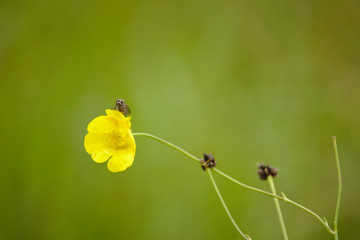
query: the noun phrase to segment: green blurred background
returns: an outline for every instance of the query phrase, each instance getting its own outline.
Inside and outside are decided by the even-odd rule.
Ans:
[[[137,149],[134,165],[124,172],[115,174],[108,171],[106,165],[94,163],[82,147],[87,125],[93,118],[105,114],[105,109],[113,107],[117,98],[124,98],[132,108],[132,131],[151,133],[175,143],[199,157],[205,152],[212,152],[218,162],[218,168],[245,183],[268,190],[268,183],[259,180],[256,174],[256,162],[269,162],[281,170],[276,180],[277,190],[285,192],[287,196],[309,207],[332,222],[336,201],[337,187],[336,168],[330,136],[337,135],[343,174],[343,199],[339,220],[340,239],[360,239],[359,219],[360,121],[360,5],[358,0],[336,1],[266,1],[262,0],[194,1],[45,1],[19,1],[1,0],[0,5],[0,94],[1,108],[0,239],[209,239],[241,239],[227,217],[206,173],[191,160],[166,146],[143,137],[136,137]],[[224,197],[240,228],[254,239],[281,239],[281,233],[272,199],[241,188],[215,174]],[[333,239],[315,218],[290,205],[281,203],[290,239]]]

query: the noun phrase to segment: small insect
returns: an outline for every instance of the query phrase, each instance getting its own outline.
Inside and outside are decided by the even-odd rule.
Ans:
[[[115,105],[114,109],[119,111],[126,117],[131,114],[131,111],[128,105],[127,105],[123,99],[117,99],[116,101],[116,105]]]

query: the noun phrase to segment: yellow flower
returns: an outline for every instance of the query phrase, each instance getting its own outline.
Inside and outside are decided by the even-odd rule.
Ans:
[[[131,123],[130,121],[131,117],[125,117],[121,112],[114,110],[106,110],[107,116],[100,116],[91,121],[87,127],[88,133],[85,137],[84,144],[86,150],[95,162],[101,163],[109,160],[107,166],[111,172],[116,172],[123,171],[132,165],[135,156],[136,146],[134,138],[131,131]]]

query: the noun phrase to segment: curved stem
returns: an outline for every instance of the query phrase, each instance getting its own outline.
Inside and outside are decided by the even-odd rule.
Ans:
[[[247,189],[272,197],[289,203],[309,213],[319,220],[327,229],[330,233],[334,235],[335,233],[335,231],[331,229],[326,220],[324,220],[318,215],[309,209],[293,201],[285,196],[286,195],[282,193],[283,197],[267,192],[263,190],[252,187],[245,184],[231,177],[219,170],[215,168],[212,168],[214,171],[231,181]]]
[[[275,194],[273,194],[269,192],[253,187],[252,187],[241,182],[235,179],[224,173],[216,168],[213,168],[211,169],[220,175],[237,184],[245,188],[268,196],[282,200],[284,200],[283,197],[281,197]]]
[[[251,240],[251,238],[243,233],[238,226],[234,220],[229,210],[228,209],[226,204],[221,194],[213,177],[211,171],[211,169],[208,170],[209,176],[219,198],[220,199],[223,206],[226,212],[232,223],[236,229],[245,239],[250,240]]]
[[[342,180],[341,175],[340,162],[339,160],[337,146],[336,141],[336,137],[334,136],[332,137],[335,156],[337,168],[338,180],[338,192],[336,208],[335,212],[334,223],[334,228],[335,234],[334,238],[337,240],[338,240],[338,225],[337,227],[338,221],[338,217],[341,199],[342,187]]]
[[[200,160],[194,156],[183,149],[165,140],[153,135],[145,133],[133,133],[134,136],[143,136],[151,138],[165,144],[166,145],[171,147],[187,156],[192,159],[196,161],[196,162],[200,162]]]
[[[282,232],[285,240],[288,240],[288,237],[286,229],[283,218],[280,206],[278,199],[274,198],[274,202],[276,207],[277,212],[281,227]],[[272,175],[268,176],[268,179],[272,193],[276,195],[276,191],[273,179]]]
[[[309,213],[319,220],[327,229],[332,235],[336,235],[336,232],[330,228],[325,218],[324,221],[321,217],[309,209],[293,201],[288,198],[282,193],[283,197],[268,192],[245,184],[229,176],[216,168],[212,168],[212,170],[231,181],[247,189],[278,199],[289,203]],[[144,133],[133,133],[134,136],[143,136],[151,138],[171,147],[187,156],[193,160],[197,162],[200,162],[200,160],[191,154],[179,147],[171,143],[156,136],[150,134]]]

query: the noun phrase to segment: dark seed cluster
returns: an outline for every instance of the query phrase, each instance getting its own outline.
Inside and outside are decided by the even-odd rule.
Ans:
[[[203,155],[204,157],[205,158],[200,160],[201,166],[204,171],[206,171],[207,168],[211,168],[216,166],[217,163],[214,158],[212,154],[210,153],[207,155],[205,152]]]
[[[266,165],[262,163],[260,165],[258,162],[257,167],[258,165],[258,170],[257,172],[261,180],[267,180],[268,176],[271,175],[273,177],[277,177],[278,171],[278,169],[273,167],[268,164]]]

